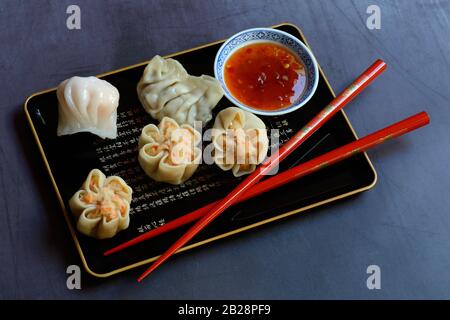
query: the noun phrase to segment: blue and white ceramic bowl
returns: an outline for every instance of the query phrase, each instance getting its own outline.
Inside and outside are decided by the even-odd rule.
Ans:
[[[253,28],[238,33],[229,38],[221,47],[217,53],[214,64],[214,71],[216,79],[220,82],[224,91],[225,95],[232,103],[241,108],[250,112],[261,115],[280,115],[292,112],[298,109],[307,103],[313,95],[317,87],[319,78],[318,64],[313,54],[301,41],[289,34],[279,30],[268,28]],[[229,57],[238,49],[242,47],[257,42],[273,42],[286,48],[298,58],[303,63],[306,73],[306,81],[305,88],[300,96],[296,101],[286,108],[273,110],[262,110],[253,108],[244,104],[235,98],[228,89],[224,77],[224,68]]]

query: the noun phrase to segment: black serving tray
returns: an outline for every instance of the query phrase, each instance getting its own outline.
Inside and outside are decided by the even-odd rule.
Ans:
[[[136,88],[147,62],[145,62],[98,76],[113,84],[120,91],[120,104],[118,110],[118,140],[103,140],[86,132],[70,136],[56,137],[58,108],[55,88],[34,94],[25,101],[25,111],[61,205],[71,233],[86,270],[94,276],[106,277],[153,261],[187,230],[188,226],[171,232],[108,257],[101,255],[104,251],[159,225],[181,216],[224,196],[240,181],[229,172],[224,172],[214,165],[202,164],[193,177],[184,184],[177,187],[153,181],[144,174],[137,161],[137,140],[143,126],[154,121],[143,109],[137,97]],[[376,182],[376,173],[366,154],[360,154],[316,173],[233,207],[225,212],[180,251],[183,251],[281,219],[320,205],[370,189]],[[68,208],[68,200],[80,187],[92,168],[99,168],[107,175],[118,175],[125,179],[134,190],[130,226],[112,239],[96,240],[80,234],[75,227],[75,222]],[[356,135],[344,112],[340,112],[281,164],[280,171],[284,170],[356,139]],[[332,100],[334,93],[321,70],[321,74],[316,94],[306,105],[295,112],[277,117],[261,117],[269,128],[280,128],[281,140],[286,140]],[[182,63],[189,73],[195,75],[208,74],[213,76],[213,61],[222,41],[169,55]],[[273,27],[287,32],[307,43],[299,28],[291,24],[282,24]],[[214,114],[232,104],[224,97],[214,110]]]

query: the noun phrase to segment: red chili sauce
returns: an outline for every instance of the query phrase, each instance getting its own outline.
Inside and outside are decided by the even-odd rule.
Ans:
[[[289,106],[297,100],[303,92],[306,81],[305,70],[303,65],[298,58],[285,48],[279,45],[268,42],[256,43],[245,46],[239,49],[226,61],[224,74],[226,84],[232,95],[243,104],[256,109],[269,110],[283,109]]]

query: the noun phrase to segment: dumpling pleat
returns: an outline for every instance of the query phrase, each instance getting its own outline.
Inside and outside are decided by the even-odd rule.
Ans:
[[[88,192],[85,190],[79,190],[73,195],[69,201],[69,206],[71,210],[77,218],[81,215],[84,210],[90,207],[92,207],[92,205],[87,204],[80,199]]]
[[[253,114],[235,107],[231,107],[223,110],[217,115],[214,123],[212,135],[213,153],[214,161],[221,169],[226,171],[231,169],[234,176],[238,177],[253,172],[256,168],[265,158],[268,152],[269,142],[267,135],[266,127],[263,121]]]
[[[58,108],[58,121],[57,134],[58,136],[83,132],[90,132],[104,138],[110,138],[112,139],[117,137],[117,109],[119,102],[119,93],[116,88],[106,81],[93,77],[73,77],[62,82],[57,88]]]
[[[94,211],[97,209],[95,207],[91,207],[83,211],[83,212],[78,219],[77,224],[77,229],[82,233],[88,236],[97,237],[97,230],[98,226],[102,219],[101,217],[93,218],[88,218],[89,211],[90,212]]]
[[[170,117],[176,120],[180,124],[188,124],[193,126],[196,121],[201,121],[204,126],[212,117],[212,110],[217,104],[223,96],[223,91],[221,85],[215,78],[205,75],[198,77],[190,76],[180,63],[172,59],[164,59],[159,56],[155,56],[146,67],[140,81],[137,86],[138,96],[145,110],[155,119],[160,120],[166,117]],[[167,72],[160,71],[168,69]]]
[[[198,146],[201,141],[201,134],[189,125],[185,124],[179,126],[176,121],[168,117],[164,117],[158,126],[150,125],[146,126],[142,131],[139,144],[140,148],[138,158],[139,163],[146,174],[156,181],[164,182],[177,185],[182,183],[191,177],[198,167],[201,161],[202,153]],[[152,154],[152,150],[158,151],[158,153]],[[143,144],[145,142],[149,143]]]

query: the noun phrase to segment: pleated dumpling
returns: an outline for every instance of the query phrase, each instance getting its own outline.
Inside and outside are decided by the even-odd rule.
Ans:
[[[90,132],[97,135],[102,138],[108,138],[113,139],[117,137],[117,111],[119,100],[119,92],[115,87],[106,81],[93,77],[79,77],[75,76],[62,82],[57,88],[58,108],[58,123],[57,136],[72,134],[80,132]]]
[[[120,231],[128,228],[130,219],[129,214],[132,197],[132,189],[128,186],[124,180],[117,176],[106,177],[99,169],[93,169],[89,174],[86,180],[79,191],[77,191],[69,201],[70,208],[77,220],[77,229],[82,233],[88,236],[100,239],[111,238]]]
[[[163,117],[169,117],[175,120],[179,124],[187,124],[194,126],[195,121],[201,121],[204,126],[212,117],[212,110],[217,104],[223,96],[223,91],[219,82],[213,77],[207,75],[203,75],[199,77],[189,75],[181,64],[177,61],[173,59],[165,59],[159,56],[155,56],[146,67],[142,77],[137,86],[137,90],[139,98],[144,108],[153,118],[161,121]]]
[[[234,176],[238,177],[253,172],[256,168],[266,157],[268,150],[269,144],[266,127],[263,121],[255,115],[251,113],[235,107],[229,107],[219,112],[215,119],[212,132],[213,154],[214,161],[223,171],[232,170]]]
[[[158,126],[150,124],[143,128],[139,141],[139,152],[138,159],[141,166],[148,176],[157,181],[164,182],[176,185],[181,184],[192,176],[198,167],[201,160],[202,153],[198,146],[201,140],[201,135],[189,125],[185,124],[180,126],[172,118],[164,117]]]

